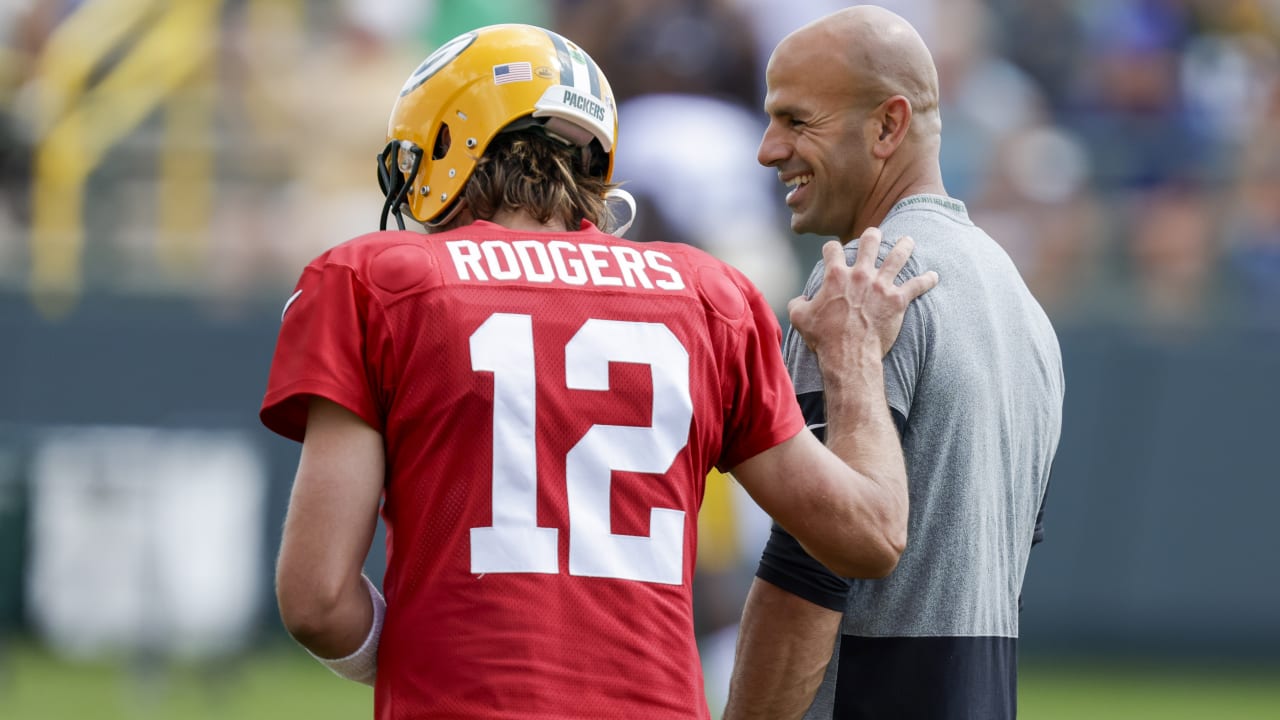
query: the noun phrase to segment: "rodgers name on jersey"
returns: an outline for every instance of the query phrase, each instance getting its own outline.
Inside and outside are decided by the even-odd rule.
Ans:
[[[497,239],[478,241],[464,239],[445,242],[459,280],[484,282],[501,281],[523,281],[535,283],[550,283],[557,281],[570,285],[608,286],[676,291],[684,289],[687,285],[667,254],[654,250],[639,250],[629,246],[526,239],[510,241]]]

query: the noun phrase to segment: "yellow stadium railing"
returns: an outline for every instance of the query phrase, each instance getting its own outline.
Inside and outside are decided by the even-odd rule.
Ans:
[[[182,132],[208,135],[208,103],[190,91],[174,96],[192,79],[210,70],[218,40],[221,0],[185,0],[173,3],[154,0],[97,0],[83,3],[54,30],[39,61],[34,123],[39,135],[34,161],[30,287],[34,302],[46,317],[62,316],[74,307],[82,290],[84,245],[87,220],[84,216],[86,182],[109,150],[170,99],[166,121],[176,123]],[[199,237],[207,219],[210,143],[188,140],[161,160],[162,214],[160,224],[179,238]],[[120,55],[100,81],[90,83],[91,76],[108,55]],[[186,262],[194,253],[170,249],[168,256],[176,262]]]

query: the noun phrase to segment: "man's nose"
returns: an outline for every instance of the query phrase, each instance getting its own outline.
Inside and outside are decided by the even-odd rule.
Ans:
[[[778,136],[772,124],[764,132],[758,149],[757,160],[762,166],[771,167],[781,163],[789,154],[789,149],[786,145]]]

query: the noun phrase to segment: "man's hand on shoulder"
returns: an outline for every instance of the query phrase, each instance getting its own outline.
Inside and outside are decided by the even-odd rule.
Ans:
[[[882,238],[879,228],[870,227],[860,236],[855,263],[846,263],[843,245],[831,240],[822,247],[825,266],[822,285],[811,300],[801,296],[791,300],[788,307],[791,324],[820,359],[836,360],[840,355],[864,347],[863,343],[873,343],[880,359],[889,352],[899,333],[909,303],[938,284],[939,278],[935,271],[927,271],[898,285],[894,282],[914,250],[914,241],[908,235],[900,238],[878,269],[875,264]]]

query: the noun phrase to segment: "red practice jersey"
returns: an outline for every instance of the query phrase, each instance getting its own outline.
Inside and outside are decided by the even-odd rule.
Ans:
[[[696,519],[710,467],[729,468],[797,434],[804,426],[780,352],[780,327],[758,290],[736,270],[690,246],[622,241],[585,224],[577,233],[518,232],[479,222],[447,233],[381,232],[357,238],[323,254],[306,268],[285,312],[260,418],[269,428],[292,439],[303,439],[309,395],[328,397],[361,417],[385,436],[387,475],[383,516],[387,529],[386,618],[380,641],[374,710],[381,720],[408,718],[708,718],[692,618],[691,585],[696,553]]]

